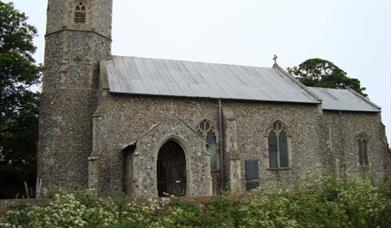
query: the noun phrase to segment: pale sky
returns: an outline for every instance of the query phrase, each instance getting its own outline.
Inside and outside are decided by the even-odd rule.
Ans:
[[[279,56],[278,63],[285,68],[297,65],[307,59],[317,57],[329,60],[347,72],[348,76],[358,78],[366,89],[370,99],[382,108],[382,117],[389,139],[391,135],[391,0],[275,0],[271,1],[259,0],[120,0],[114,0],[112,54],[117,55],[162,58],[269,67],[273,64],[272,58],[275,53]],[[35,40],[38,49],[35,57],[38,63],[43,61],[45,25],[47,0],[14,0],[16,8],[22,10],[30,17],[29,22],[38,28],[39,36]]]

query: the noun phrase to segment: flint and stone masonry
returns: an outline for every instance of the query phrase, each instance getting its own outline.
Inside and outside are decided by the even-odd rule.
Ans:
[[[322,98],[317,97],[275,65],[273,69],[292,83],[294,87],[314,99],[312,103],[267,100],[226,99],[209,97],[185,97],[154,94],[117,93],[111,91],[110,70],[106,67],[111,58],[111,36],[112,0],[48,0],[44,79],[41,101],[38,164],[38,189],[41,197],[57,188],[73,189],[78,188],[93,188],[99,196],[111,195],[124,192],[131,198],[163,196],[167,194],[193,196],[210,196],[222,190],[229,190],[236,193],[244,193],[248,191],[246,183],[254,178],[259,187],[270,181],[280,181],[290,186],[296,186],[323,175],[334,175],[347,181],[359,178],[371,178],[379,184],[391,175],[390,157],[384,128],[379,111],[341,109],[337,110],[328,110],[323,107]],[[270,133],[277,122],[281,125],[286,136],[279,147],[286,145],[288,167],[270,167],[271,151]],[[365,134],[367,165],[363,162],[357,136]],[[255,161],[257,171],[245,166],[247,161]],[[172,151],[164,152],[162,148],[168,144],[177,146]],[[207,137],[199,132],[200,123],[208,123],[200,127],[207,129]],[[372,105],[364,98],[358,97],[367,105]],[[119,74],[114,77],[124,76]]]

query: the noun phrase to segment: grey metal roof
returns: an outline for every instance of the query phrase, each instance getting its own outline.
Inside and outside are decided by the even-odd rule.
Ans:
[[[355,92],[351,90],[345,89],[318,88],[319,87],[307,87],[310,91],[322,99],[322,108],[325,110],[349,111],[366,112],[380,112],[380,107],[374,104],[370,101],[363,97],[362,97]]]
[[[295,80],[278,69],[274,68],[264,68],[221,64],[217,64],[148,58],[130,57],[113,56],[113,58],[107,61],[107,69],[109,86],[112,93],[120,93],[150,95],[188,97],[216,98],[284,102],[309,103],[320,103],[320,101],[304,87],[298,84]]]

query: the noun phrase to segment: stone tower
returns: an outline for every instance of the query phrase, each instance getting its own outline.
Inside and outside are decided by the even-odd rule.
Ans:
[[[86,187],[88,182],[88,157],[92,149],[92,116],[96,108],[99,66],[99,61],[110,57],[111,49],[112,0],[48,0],[45,60],[45,66],[40,108],[38,159],[38,176],[37,189],[41,195],[55,187],[71,188]]]

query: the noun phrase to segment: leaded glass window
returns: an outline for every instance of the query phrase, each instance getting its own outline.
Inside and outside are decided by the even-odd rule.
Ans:
[[[289,167],[288,144],[288,139],[286,131],[284,125],[279,121],[278,121],[273,124],[273,128],[270,131],[268,137],[269,160],[269,168],[274,169],[283,168],[287,168]]]
[[[363,132],[357,136],[358,152],[359,158],[359,162],[360,166],[368,166],[369,164],[368,160],[367,147],[367,135]]]
[[[216,136],[213,124],[209,121],[207,120],[203,120],[198,124],[197,128],[197,132],[203,137],[204,137],[207,142],[208,146],[207,149],[210,156],[210,162],[211,170],[215,170],[219,169],[219,161],[217,153],[217,151]]]
[[[86,22],[86,7],[84,3],[83,2],[79,2],[76,7],[75,10],[74,18],[74,22],[78,24],[82,24]]]

